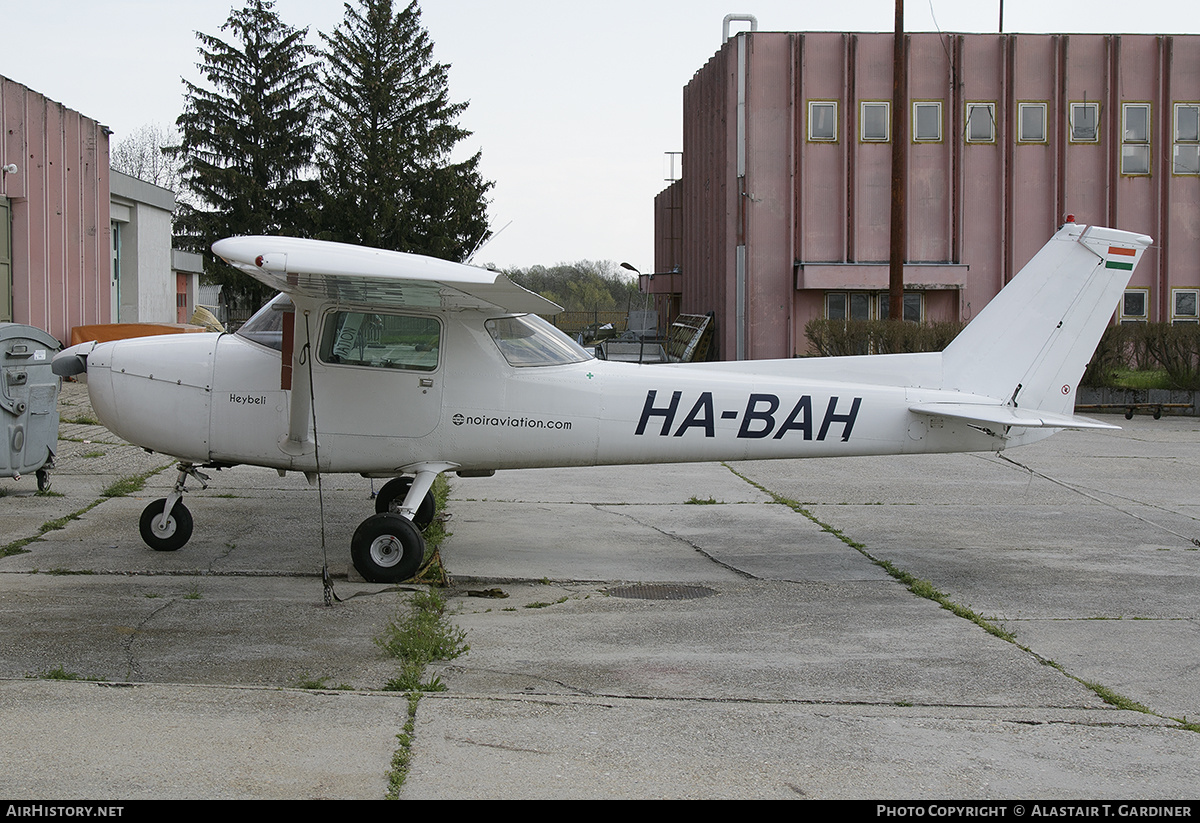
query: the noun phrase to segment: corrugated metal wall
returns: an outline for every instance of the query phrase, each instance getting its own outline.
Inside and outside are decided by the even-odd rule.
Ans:
[[[683,229],[682,269],[684,282],[681,309],[682,313],[699,314],[714,310],[717,320],[718,351],[733,351],[732,319],[735,302],[733,292],[736,212],[730,212],[730,197],[736,202],[736,158],[732,155],[736,124],[736,91],[730,64],[731,48],[725,48],[715,54],[684,89],[683,162],[682,193]],[[656,258],[656,270],[661,270]]]
[[[0,120],[4,128],[0,165],[16,164],[18,172],[1,176],[0,195],[10,199],[12,215],[12,297],[14,321],[42,328],[62,341],[68,341],[73,326],[110,322],[109,143],[107,131],[102,125],[16,82],[0,77]]]

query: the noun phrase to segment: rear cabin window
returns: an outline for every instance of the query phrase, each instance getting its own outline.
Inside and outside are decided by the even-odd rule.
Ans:
[[[505,358],[511,365],[521,367],[559,365],[586,361],[594,358],[589,353],[553,326],[535,314],[493,319],[486,322],[487,330]]]
[[[440,344],[440,323],[433,317],[338,311],[327,314],[324,323],[319,352],[319,359],[325,363],[376,368],[427,371],[433,371],[438,367]]]

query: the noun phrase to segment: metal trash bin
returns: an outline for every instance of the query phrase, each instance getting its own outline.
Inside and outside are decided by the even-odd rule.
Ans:
[[[52,356],[61,348],[59,341],[46,332],[28,325],[5,322],[0,324],[0,438],[0,477],[20,478],[23,473],[36,472],[39,490],[45,490],[50,486],[49,472],[53,465],[58,436],[59,420],[56,406],[62,380],[52,372]]]

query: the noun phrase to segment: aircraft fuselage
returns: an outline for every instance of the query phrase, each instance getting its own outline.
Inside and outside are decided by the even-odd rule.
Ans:
[[[488,333],[485,323],[501,315],[469,311],[427,318],[439,327],[436,366],[414,370],[329,361],[314,338],[310,392],[307,362],[297,364],[293,389],[280,388],[281,352],[236,335],[196,334],[126,340],[97,346],[88,358],[88,379],[94,406],[104,425],[133,443],[195,463],[250,464],[310,472],[317,468],[311,433],[288,439],[292,391],[308,392],[313,402],[322,471],[392,476],[415,464],[434,460],[467,471],[532,467],[832,456],[997,449],[1006,441],[958,421],[914,414],[907,406],[949,393],[912,387],[836,382],[823,375],[800,377],[805,361],[788,361],[790,376],[770,375],[771,363],[757,363],[749,373],[739,373],[727,364],[640,365],[591,359],[550,365],[511,365]],[[334,307],[312,308],[317,318]]]

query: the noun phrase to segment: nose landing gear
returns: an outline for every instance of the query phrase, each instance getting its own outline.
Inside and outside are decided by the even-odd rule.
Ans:
[[[192,475],[205,489],[210,478],[189,463],[179,463],[176,483],[169,497],[156,500],[143,510],[139,523],[140,533],[144,542],[156,551],[176,551],[188,542],[193,530],[193,521],[190,512],[182,502],[187,477]]]

